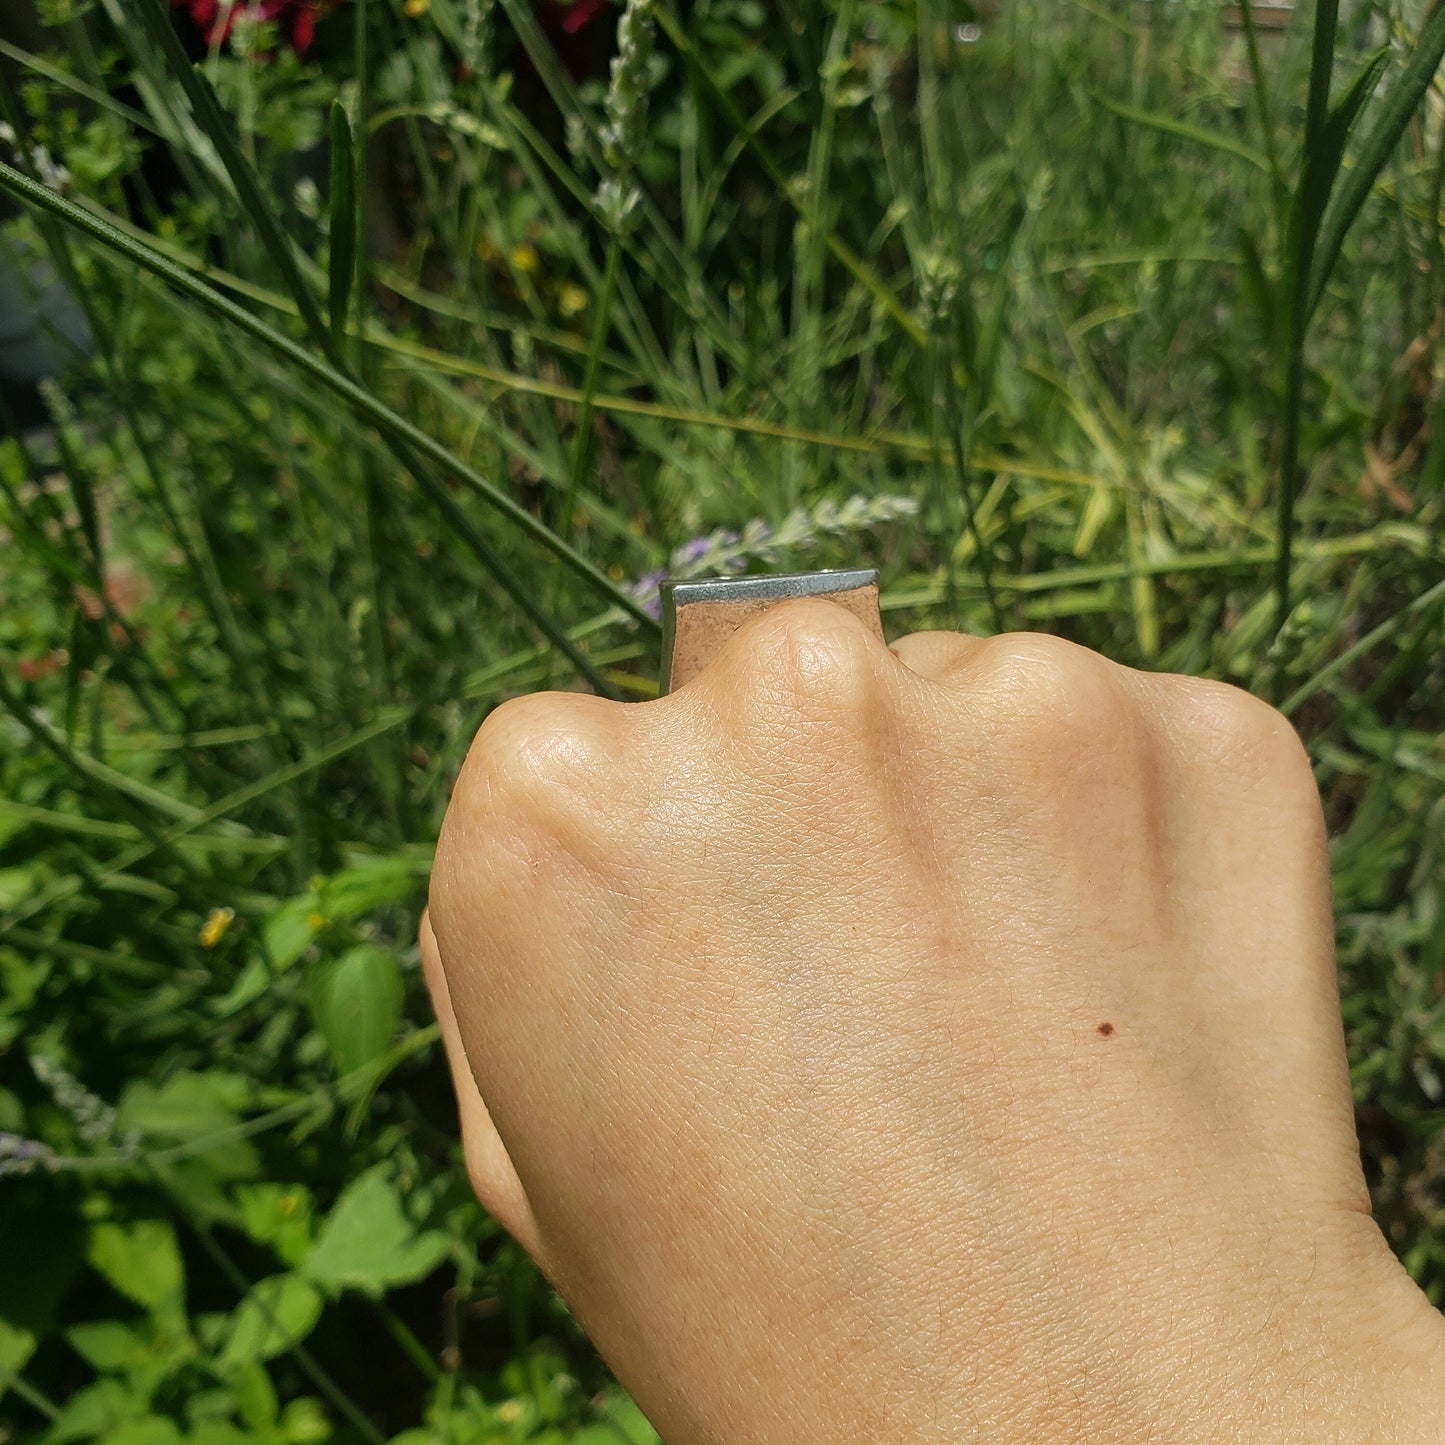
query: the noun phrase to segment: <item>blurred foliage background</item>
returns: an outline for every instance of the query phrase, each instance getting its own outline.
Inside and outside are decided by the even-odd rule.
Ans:
[[[538,687],[588,687],[625,700],[655,692],[661,576],[878,562],[889,629],[1055,630],[1132,665],[1228,678],[1281,704],[1309,742],[1331,827],[1345,1017],[1366,1166],[1382,1226],[1433,1299],[1445,1289],[1445,913],[1445,437],[1442,378],[1445,15],[1407,0],[1293,11],[1178,0],[763,4],[750,0],[154,0],[41,0],[0,20],[0,539],[0,1436],[59,1444],[319,1445],[319,1441],[640,1442],[656,1439],[540,1278],[470,1197],[413,938],[447,786],[479,721],[500,698]]]

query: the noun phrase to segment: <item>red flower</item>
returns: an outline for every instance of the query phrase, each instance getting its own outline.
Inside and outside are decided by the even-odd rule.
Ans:
[[[590,21],[607,8],[608,0],[571,0],[571,3],[562,6],[561,28],[568,34],[579,34]]]
[[[532,0],[533,12],[541,28],[556,50],[558,57],[574,79],[580,81],[605,72],[607,58],[615,25],[615,7],[606,0]],[[527,67],[524,58],[519,64],[519,75],[524,74]]]
[[[63,648],[58,648],[38,658],[25,658],[18,661],[16,670],[21,682],[32,683],[57,672],[69,662],[69,652]]]
[[[193,22],[201,29],[208,45],[217,46],[228,38],[235,24],[243,15],[260,21],[276,23],[287,43],[299,54],[304,54],[314,38],[316,20],[336,0],[237,0],[231,5],[225,0],[171,0],[172,8],[186,8]]]

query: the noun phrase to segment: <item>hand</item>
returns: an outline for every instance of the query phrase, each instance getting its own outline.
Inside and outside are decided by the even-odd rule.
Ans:
[[[816,600],[782,605],[742,630],[700,678],[670,697],[628,706],[575,695],[535,695],[499,707],[480,731],[456,788],[439,846],[422,949],[455,1074],[470,1174],[483,1202],[536,1258],[671,1445],[818,1441],[1392,1441],[1445,1435],[1442,1322],[1394,1260],[1373,1221],[1358,1159],[1336,993],[1328,871],[1319,799],[1299,740],[1274,710],[1223,684],[1134,672],[1051,637],[917,634],[886,650],[840,609]]]

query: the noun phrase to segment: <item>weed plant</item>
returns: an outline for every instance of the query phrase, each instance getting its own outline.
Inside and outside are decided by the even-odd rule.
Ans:
[[[1445,435],[1442,382],[1445,10],[1395,2],[1301,13],[1284,36],[1222,28],[1216,4],[1020,0],[983,19],[949,0],[767,7],[754,0],[635,0],[622,12],[584,0],[358,0],[322,10],[303,57],[296,4],[237,9],[225,37],[157,0],[44,0],[44,53],[0,41],[0,185],[15,202],[6,239],[82,304],[91,340],[41,392],[42,426],[6,425],[0,478],[0,1417],[14,1438],[147,1444],[654,1440],[535,1273],[471,1199],[412,937],[447,787],[477,723],[500,698],[548,685],[643,699],[655,690],[661,574],[878,562],[889,629],[1055,630],[1132,665],[1228,678],[1281,704],[1310,744],[1332,831],[1343,997],[1362,1140],[1379,1218],[1410,1269],[1437,1301],[1445,1287],[1445,911]]]

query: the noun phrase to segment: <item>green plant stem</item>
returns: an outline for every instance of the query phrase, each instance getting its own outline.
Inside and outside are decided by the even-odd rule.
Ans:
[[[1317,234],[1317,216],[1323,212],[1324,200],[1313,200],[1319,188],[1327,192],[1331,177],[1321,175],[1323,140],[1327,123],[1339,0],[1316,0],[1303,148],[1303,170],[1292,212],[1290,232],[1286,240],[1286,268],[1289,323],[1286,338],[1284,416],[1277,512],[1277,557],[1274,582],[1276,631],[1283,627],[1291,611],[1291,581],[1295,502],[1299,486],[1299,456],[1302,420],[1306,336],[1309,316],[1308,287]],[[1315,215],[1306,215],[1306,205],[1313,207]]]
[[[1254,99],[1271,183],[1276,226],[1282,236],[1288,223],[1289,192],[1280,159],[1274,129],[1268,79],[1262,63],[1253,11],[1254,0],[1241,0],[1239,6]]]
[[[956,480],[965,509],[966,525],[974,544],[982,587],[992,626],[997,634],[1004,632],[1006,627],[994,586],[992,561],[978,525],[978,501],[965,451],[963,403],[949,357],[946,353],[942,358],[943,387],[949,436]],[[954,568],[948,567],[946,575],[952,577]]]
[[[30,1384],[18,1372],[0,1377],[0,1396],[7,1389],[13,1392],[33,1409],[47,1419],[53,1421],[59,1418],[61,1411],[60,1406],[34,1386]]]
[[[613,232],[610,237],[584,371],[577,422],[571,453],[566,487],[555,529],[561,537],[570,538],[573,527],[573,517],[581,487],[582,477],[592,454],[594,398],[618,280],[622,250],[620,236]],[[552,610],[555,615],[560,610],[564,574],[559,572],[553,589]]]
[[[382,1300],[371,1300],[372,1306],[384,1327],[421,1376],[434,1387],[442,1380],[442,1370],[412,1329],[401,1317]]]

